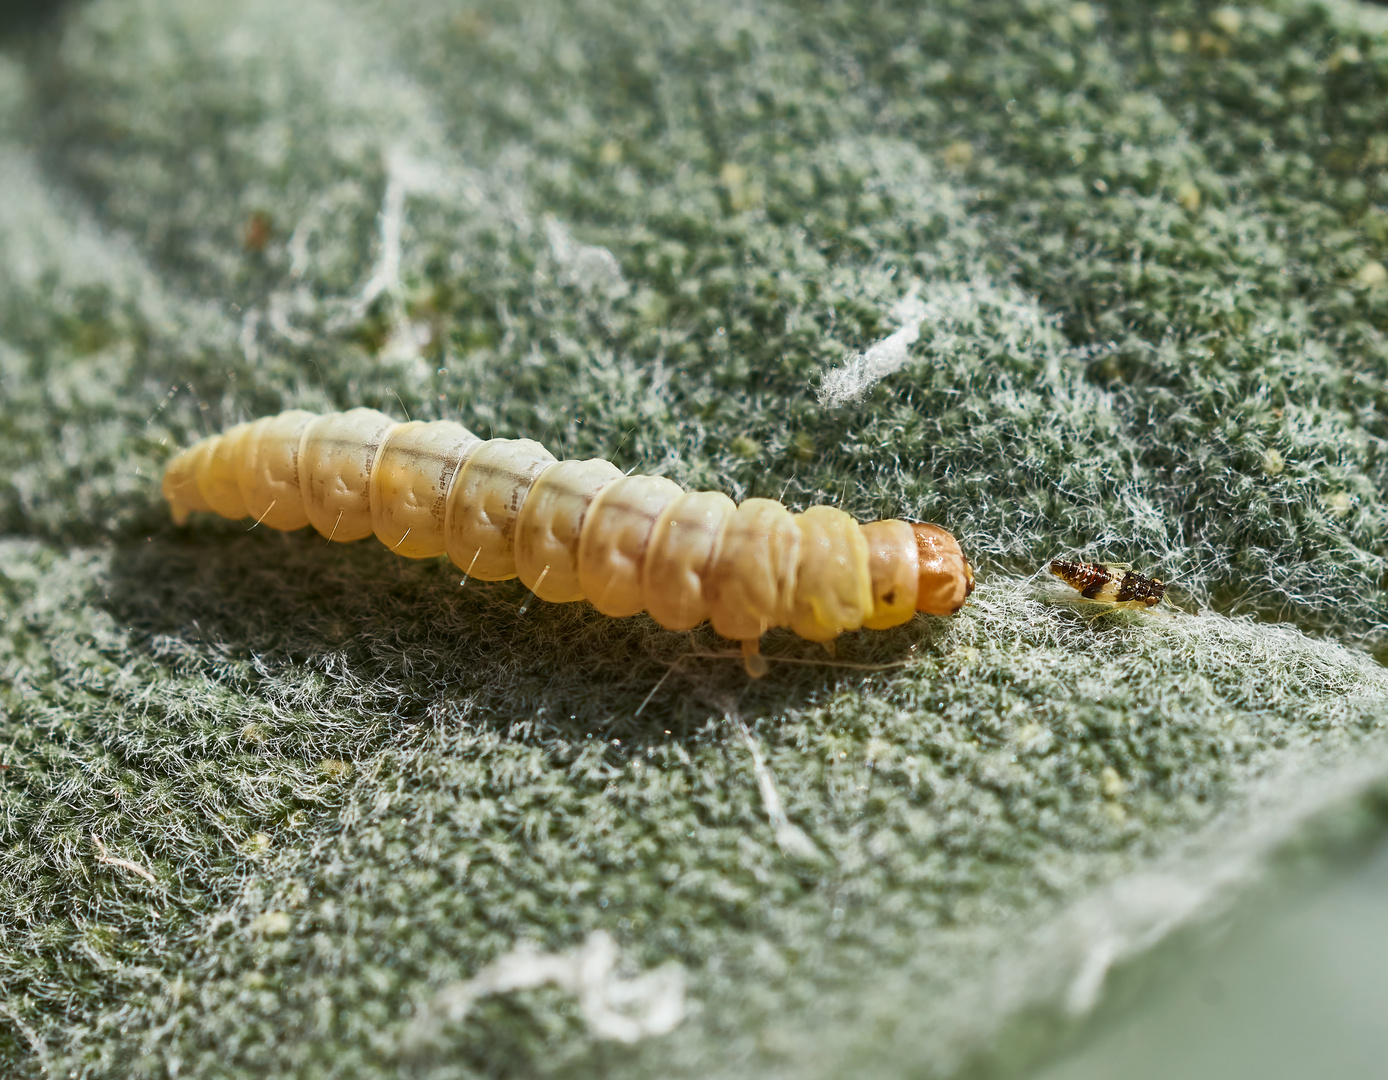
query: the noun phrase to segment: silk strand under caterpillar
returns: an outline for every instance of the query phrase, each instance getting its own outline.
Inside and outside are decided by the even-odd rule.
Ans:
[[[176,524],[200,510],[286,532],[310,525],[331,541],[346,542],[374,535],[391,550],[410,559],[446,555],[470,577],[490,582],[518,577],[538,598],[551,602],[589,601],[603,614],[622,617],[645,611],[667,630],[689,630],[707,619],[718,634],[740,642],[749,675],[765,674],[758,640],[770,628],[785,626],[807,640],[828,643],[846,630],[887,628],[908,622],[917,611],[943,616],[957,613],[974,587],[972,568],[952,535],[937,525],[886,519],[861,525],[836,507],[814,506],[797,515],[770,499],[750,498],[738,504],[720,492],[686,492],[667,478],[625,474],[605,459],[557,460],[536,441],[480,438],[452,421],[397,423],[379,411],[360,408],[321,416],[297,409],[236,426],[178,453],[166,468],[162,487]]]

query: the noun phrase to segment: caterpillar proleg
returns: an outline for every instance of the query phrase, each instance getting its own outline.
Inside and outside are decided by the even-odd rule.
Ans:
[[[750,498],[738,504],[718,492],[687,492],[665,478],[625,474],[601,459],[558,461],[534,440],[482,439],[450,421],[397,423],[378,411],[362,408],[322,416],[296,410],[234,426],[177,454],[166,468],[162,490],[178,525],[193,511],[207,511],[284,531],[311,525],[331,541],[348,542],[372,535],[405,558],[446,555],[470,577],[490,582],[517,577],[542,600],[560,603],[586,599],[605,615],[624,616],[644,611],[667,629],[684,630],[708,620],[717,633],[742,643],[748,673],[758,677],[767,669],[758,649],[763,632],[783,625],[807,640],[825,642],[856,628],[884,629],[907,622],[918,611],[940,616],[957,613],[974,587],[972,568],[952,535],[937,525],[891,520],[860,524],[836,507],[816,506],[798,514],[769,499]]]

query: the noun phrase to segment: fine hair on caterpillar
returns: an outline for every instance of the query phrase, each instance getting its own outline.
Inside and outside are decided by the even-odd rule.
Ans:
[[[408,559],[446,555],[470,577],[493,582],[517,577],[541,600],[558,603],[586,600],[607,616],[628,616],[644,611],[666,629],[687,630],[707,620],[719,635],[740,642],[749,675],[766,673],[759,640],[769,628],[785,626],[806,640],[828,643],[846,630],[891,628],[920,613],[954,615],[974,588],[973,570],[952,535],[937,525],[892,519],[860,524],[836,507],[814,506],[797,515],[771,499],[749,498],[738,504],[719,492],[686,492],[667,478],[625,474],[605,459],[558,460],[532,439],[482,439],[452,421],[398,423],[379,411],[360,408],[323,416],[296,409],[235,426],[179,452],[166,467],[162,488],[176,524],[200,510],[286,532],[310,525],[330,541],[347,542],[372,536]]]

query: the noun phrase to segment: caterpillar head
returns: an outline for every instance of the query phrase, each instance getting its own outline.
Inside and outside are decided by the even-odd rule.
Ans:
[[[916,610],[930,615],[943,616],[953,615],[963,607],[975,584],[972,568],[953,535],[937,525],[912,522],[911,527],[915,537],[919,564]]]

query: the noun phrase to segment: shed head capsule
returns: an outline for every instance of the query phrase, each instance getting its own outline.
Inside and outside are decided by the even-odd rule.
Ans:
[[[963,607],[975,584],[972,568],[953,535],[939,526],[926,523],[911,523],[917,547],[918,571],[916,610],[930,615],[943,616],[953,615]]]
[[[1151,608],[1161,603],[1167,585],[1159,578],[1148,578],[1132,571],[1130,567],[1122,564],[1082,563],[1055,559],[1050,565],[1051,573],[1078,591],[1084,599],[1098,603],[1133,609]]]

